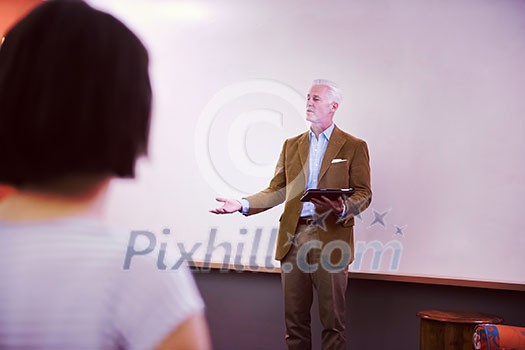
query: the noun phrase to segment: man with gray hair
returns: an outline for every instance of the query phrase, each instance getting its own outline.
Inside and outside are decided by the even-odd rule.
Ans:
[[[255,194],[239,200],[222,198],[216,199],[224,205],[210,211],[216,214],[227,214],[239,211],[245,215],[256,214],[285,202],[284,211],[281,216],[275,258],[281,262],[281,278],[284,294],[286,341],[288,349],[311,349],[310,311],[313,300],[313,290],[317,291],[322,328],[322,349],[346,349],[345,312],[345,299],[348,277],[348,267],[354,257],[353,229],[355,216],[368,207],[371,201],[370,169],[368,148],[365,142],[339,129],[332,121],[341,101],[341,91],[335,84],[327,80],[314,80],[307,95],[306,118],[311,124],[310,130],[285,141],[272,180],[267,188]],[[326,196],[315,198],[308,202],[302,202],[301,198],[306,189],[353,189],[353,195],[330,198]]]

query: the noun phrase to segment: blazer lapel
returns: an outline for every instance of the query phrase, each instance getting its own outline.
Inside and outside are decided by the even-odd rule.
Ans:
[[[318,178],[318,182],[320,182],[322,177],[326,172],[330,165],[332,161],[338,153],[343,145],[346,141],[341,131],[335,126],[326,149],[324,157],[321,166]]]
[[[308,164],[309,150],[309,132],[306,132],[299,142],[298,149],[300,162],[303,170],[305,180],[306,179],[308,179],[308,174],[309,168]]]

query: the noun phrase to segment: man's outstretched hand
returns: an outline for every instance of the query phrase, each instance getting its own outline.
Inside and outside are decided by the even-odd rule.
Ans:
[[[224,204],[220,207],[210,210],[211,213],[218,214],[229,214],[240,211],[242,208],[240,202],[234,199],[228,199],[219,197],[215,200]]]

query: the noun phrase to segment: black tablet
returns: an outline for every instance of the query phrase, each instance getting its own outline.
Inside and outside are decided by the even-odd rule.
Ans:
[[[321,200],[321,196],[324,196],[331,200],[337,200],[338,197],[350,196],[355,192],[352,188],[345,189],[307,189],[301,198],[301,202],[309,202],[313,198]]]

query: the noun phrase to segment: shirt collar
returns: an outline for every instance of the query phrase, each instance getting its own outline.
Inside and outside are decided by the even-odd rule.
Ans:
[[[320,136],[323,136],[326,140],[328,142],[334,129],[335,125],[333,122],[331,125],[320,134]],[[310,128],[309,133],[310,139],[315,138],[315,135],[311,129]]]

